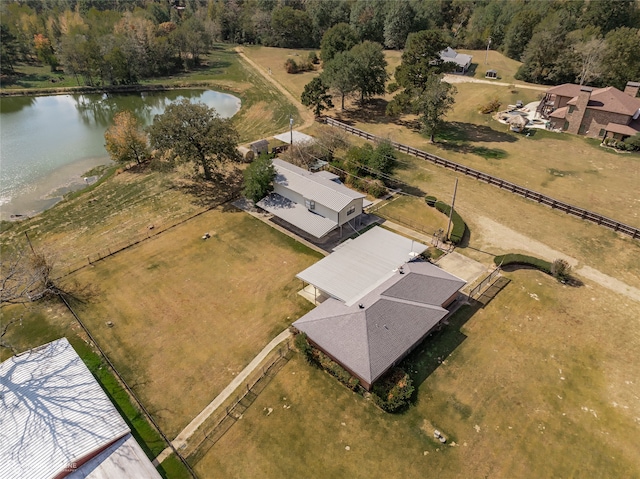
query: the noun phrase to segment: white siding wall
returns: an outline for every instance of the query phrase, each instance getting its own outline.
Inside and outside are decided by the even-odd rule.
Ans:
[[[363,207],[363,198],[359,198],[353,200],[344,208],[339,212],[338,221],[337,219],[339,225],[342,225],[347,222],[357,217],[362,213]],[[355,206],[355,210],[352,214],[347,216],[347,211],[353,206]]]

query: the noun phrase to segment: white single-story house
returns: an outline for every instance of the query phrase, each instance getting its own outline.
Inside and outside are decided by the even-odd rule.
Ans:
[[[65,337],[42,346],[12,357],[0,364],[0,477],[15,479],[104,479],[118,477],[133,477],[141,479],[161,479],[160,475],[131,434],[130,429],[86,366]]]
[[[311,172],[277,158],[272,161],[277,173],[274,182],[274,191],[257,203],[259,207],[316,238],[320,239],[338,227],[342,233],[343,226],[347,225],[348,231],[353,231],[358,225],[359,219],[364,207],[370,203],[365,201],[365,195],[349,188],[340,182],[338,176],[326,171]]]
[[[327,298],[313,310],[294,322],[293,326],[307,335],[309,341],[360,380],[361,384],[368,390],[383,374],[396,365],[431,333],[449,313],[448,307],[455,301],[466,282],[430,263],[415,258],[428,247],[379,227],[375,227],[345,244],[330,255],[297,275],[300,279],[311,284]]]
[[[454,63],[457,65],[453,73],[460,74],[465,74],[471,65],[472,61],[472,55],[458,53],[448,46],[447,48],[439,53],[440,58],[443,62]]]

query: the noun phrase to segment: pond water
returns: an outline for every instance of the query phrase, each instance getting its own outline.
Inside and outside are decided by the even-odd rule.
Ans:
[[[84,173],[97,166],[111,163],[104,147],[104,133],[111,124],[114,114],[123,109],[132,111],[144,126],[151,124],[154,116],[163,112],[170,103],[186,98],[193,102],[201,102],[215,109],[224,118],[232,117],[240,108],[240,100],[234,96],[208,90],[173,90],[160,92],[144,92],[125,94],[58,95],[38,97],[6,97],[0,99],[0,219],[32,215],[44,210],[59,201],[64,193],[82,188],[96,178],[84,178]]]

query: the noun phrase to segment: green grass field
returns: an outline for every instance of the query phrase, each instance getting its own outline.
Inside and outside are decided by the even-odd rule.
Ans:
[[[270,340],[312,306],[296,294],[302,283],[293,276],[319,259],[319,255],[247,214],[230,207],[208,212],[155,238],[74,274],[71,278],[81,284],[93,284],[99,289],[99,296],[84,304],[76,304],[77,312],[118,369],[133,386],[169,437],[175,437],[250,361]],[[206,231],[212,236],[206,242],[200,238]]]
[[[407,196],[400,196],[395,198],[380,208],[374,213],[383,217],[427,234],[432,234],[440,229],[446,230],[448,222],[448,218],[433,207],[429,207],[423,199]]]
[[[424,477],[426,470],[430,476],[445,478],[474,477],[634,477],[640,474],[640,464],[635,445],[639,436],[638,425],[640,386],[635,379],[635,364],[627,357],[640,346],[639,328],[629,328],[628,319],[640,313],[639,305],[601,291],[595,283],[582,288],[563,287],[551,278],[535,271],[518,271],[507,275],[513,280],[487,307],[470,316],[463,311],[451,323],[451,331],[426,343],[412,358],[413,375],[422,377],[414,407],[400,415],[382,413],[373,404],[338,384],[332,377],[308,365],[298,356],[291,360],[243,416],[195,467],[200,477]],[[432,438],[435,427],[449,439],[444,446]],[[454,348],[447,357],[438,347],[444,342]],[[442,362],[429,374],[439,355]]]

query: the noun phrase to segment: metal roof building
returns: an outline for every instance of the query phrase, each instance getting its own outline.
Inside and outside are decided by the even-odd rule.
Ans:
[[[446,308],[457,296],[459,289],[466,285],[464,281],[427,262],[418,261],[405,264],[358,299],[357,303],[349,305],[331,297],[292,324],[307,335],[309,340],[358,378],[367,389],[388,370],[399,362],[434,329],[449,312]]]
[[[415,258],[427,249],[425,245],[404,237],[380,227],[374,227],[356,238],[343,243],[330,255],[301,272],[296,276],[301,280],[311,284],[324,293],[349,305],[355,303],[359,298],[390,277],[398,267]]]
[[[334,229],[350,221],[357,219],[362,212],[365,195],[350,189],[336,180],[336,176],[326,172],[314,173],[279,159],[274,159],[273,164],[277,173],[274,179],[274,191],[266,197],[259,201],[257,205],[274,215],[312,235],[317,238],[321,238]]]
[[[66,339],[62,338],[11,358],[0,364],[0,477],[13,479],[52,478],[66,477],[100,479],[104,477],[129,477],[156,479],[160,476],[130,434],[130,429],[86,366]],[[119,471],[115,476],[107,471]]]

